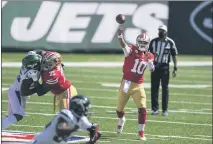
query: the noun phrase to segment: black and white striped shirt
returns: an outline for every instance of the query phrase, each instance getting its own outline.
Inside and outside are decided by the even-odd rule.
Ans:
[[[161,39],[158,37],[153,39],[152,39],[149,46],[149,51],[155,55],[155,58],[154,63],[157,64],[168,66],[170,61],[170,55],[174,56],[178,54],[178,53],[175,43],[171,38],[167,37],[165,39]]]

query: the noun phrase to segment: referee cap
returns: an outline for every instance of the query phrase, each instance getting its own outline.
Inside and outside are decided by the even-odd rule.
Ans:
[[[159,30],[163,30],[167,32],[167,26],[165,25],[160,25],[158,29]]]

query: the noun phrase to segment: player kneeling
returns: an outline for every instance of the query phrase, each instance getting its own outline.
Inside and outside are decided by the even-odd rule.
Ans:
[[[49,124],[47,124],[42,132],[35,137],[32,143],[33,144],[66,144],[68,139],[72,137],[74,133],[78,131],[80,129],[85,131],[89,131],[90,139],[90,141],[86,143],[89,144],[95,144],[97,140],[101,137],[101,133],[98,132],[98,126],[97,124],[93,124],[89,122],[86,116],[88,115],[88,110],[90,106],[90,100],[85,96],[81,95],[77,95],[71,99],[70,102],[69,109],[64,109],[59,112],[52,120]]]

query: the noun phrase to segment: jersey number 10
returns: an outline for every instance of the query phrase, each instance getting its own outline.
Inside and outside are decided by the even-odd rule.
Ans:
[[[134,67],[131,69],[131,73],[132,72],[139,74],[143,74],[144,71],[146,67],[143,61],[140,61],[140,59],[135,59]]]

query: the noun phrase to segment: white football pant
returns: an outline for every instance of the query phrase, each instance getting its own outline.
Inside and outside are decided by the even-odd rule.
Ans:
[[[8,93],[8,116],[2,120],[2,129],[6,129],[7,128],[14,123],[20,120],[24,117],[25,113],[25,111],[26,101],[27,101],[29,97],[24,97],[20,96],[20,95],[19,91],[17,91],[13,89],[9,88]]]

